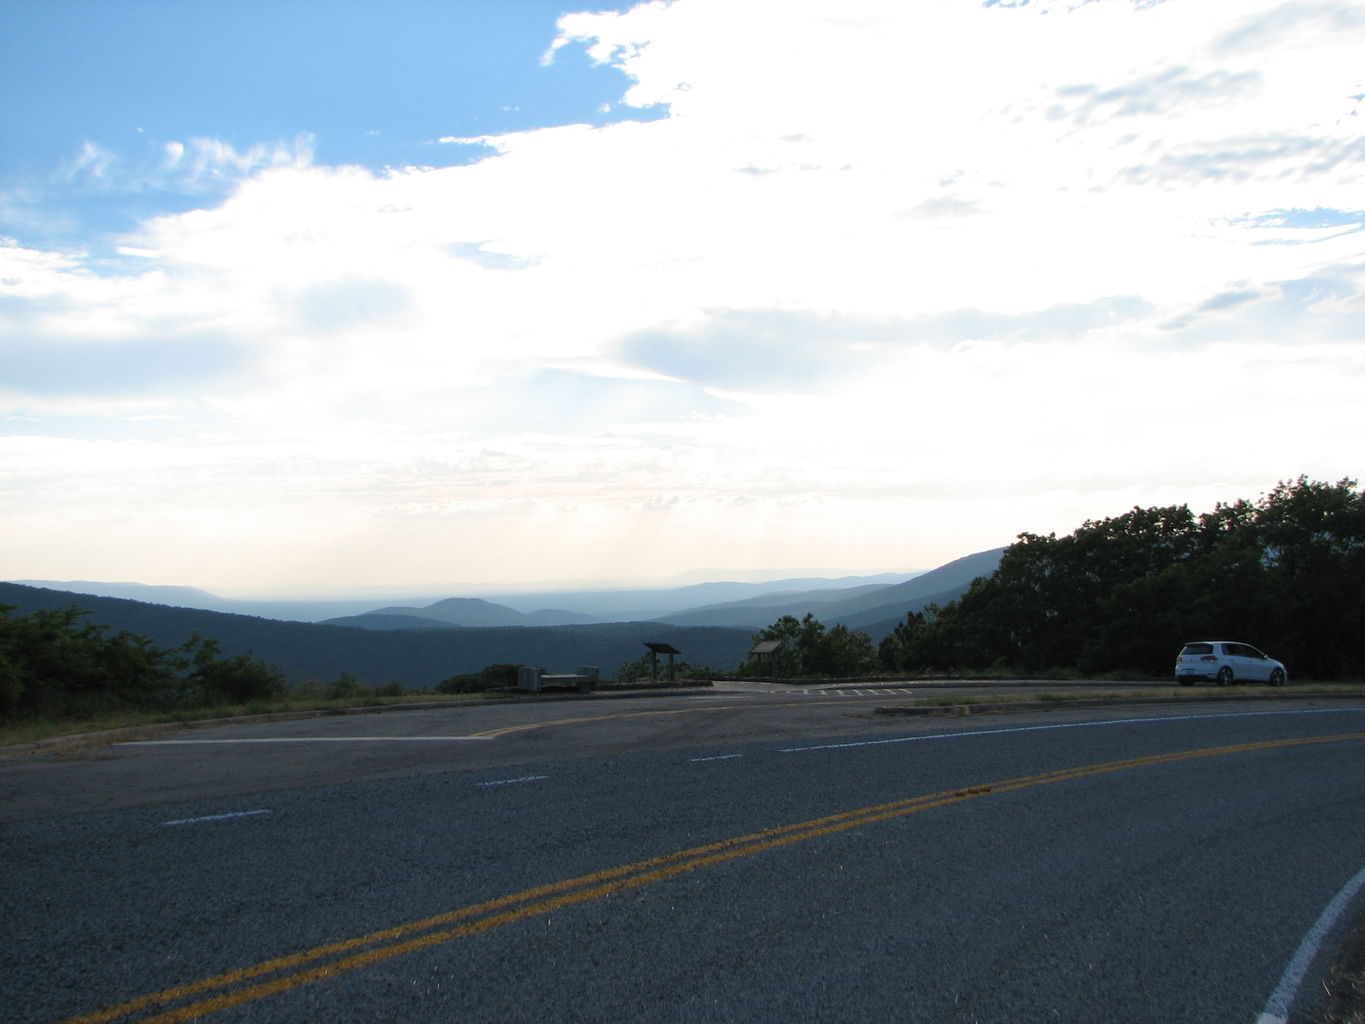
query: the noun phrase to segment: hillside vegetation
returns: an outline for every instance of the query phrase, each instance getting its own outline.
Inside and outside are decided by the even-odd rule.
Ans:
[[[0,607],[12,610],[0,616],[0,679],[32,671],[34,680],[24,684],[23,708],[33,711],[39,692],[49,694],[40,702],[60,716],[58,693],[85,694],[73,703],[87,705],[104,693],[115,707],[160,707],[168,691],[153,681],[140,696],[136,678],[151,680],[166,659],[182,658],[181,649],[197,635],[210,640],[221,659],[241,658],[269,667],[290,687],[331,690],[334,681],[348,678],[378,690],[426,691],[456,675],[479,672],[489,665],[508,663],[536,665],[560,672],[591,664],[610,676],[615,667],[638,659],[646,640],[672,643],[694,664],[726,670],[738,665],[747,649],[748,634],[740,630],[680,627],[658,623],[624,622],[578,626],[461,628],[428,621],[424,628],[377,630],[266,619],[0,583]],[[54,674],[43,666],[49,653],[71,667],[59,677],[70,683],[57,686],[45,678]],[[128,666],[125,682],[111,684],[106,676],[120,666]],[[139,677],[134,649],[141,648],[148,658]]]
[[[0,722],[31,718],[86,718],[126,709],[168,711],[269,700],[284,695],[287,683],[281,671],[248,654],[223,656],[218,642],[196,631],[177,649],[164,650],[147,638],[124,631],[110,633],[106,627],[86,621],[80,609],[42,610],[16,617],[11,606],[0,606]]]
[[[739,629],[636,622],[576,626],[463,628],[417,618],[418,628],[362,629],[269,620],[0,583],[0,719],[86,715],[123,708],[159,710],[273,699],[287,690],[430,690],[460,677],[483,679],[487,669],[529,664],[563,671],[596,664],[607,677],[620,665],[624,678],[644,671],[643,641],[667,641],[683,652],[689,670],[819,676],[976,670],[1170,673],[1175,653],[1190,639],[1229,639],[1250,642],[1288,664],[1292,678],[1365,678],[1365,497],[1352,479],[1330,484],[1300,478],[1253,502],[1240,500],[1197,516],[1186,505],[1135,509],[1121,516],[1085,524],[1069,536],[1023,534],[1003,552],[983,552],[896,587],[865,589],[819,609],[840,616],[831,629],[799,605],[755,635]],[[878,645],[855,616],[881,617],[887,591],[899,596],[902,619]],[[956,583],[955,600],[923,606],[928,591]],[[762,641],[781,641],[778,651],[745,660],[749,648]],[[411,617],[395,614],[394,626],[412,626]],[[978,575],[962,593],[968,573]]]
[[[1331,484],[1300,479],[1282,483],[1255,503],[1240,500],[1197,516],[1185,505],[1134,509],[1123,516],[1087,523],[1067,537],[1024,534],[1006,550],[995,573],[977,580],[959,600],[908,616],[880,647],[885,667],[910,672],[1003,667],[1029,673],[1067,665],[1086,673],[1126,669],[1167,676],[1183,643],[1191,640],[1228,639],[1252,643],[1288,665],[1291,676],[1325,679],[1365,678],[1365,495],[1350,478]]]

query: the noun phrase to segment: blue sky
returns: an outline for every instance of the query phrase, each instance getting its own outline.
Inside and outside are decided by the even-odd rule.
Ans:
[[[244,154],[257,146],[308,137],[312,156],[320,164],[357,164],[375,169],[408,165],[448,166],[476,158],[484,149],[439,144],[442,137],[500,133],[567,123],[604,124],[649,113],[616,107],[627,82],[619,70],[577,55],[542,64],[564,4],[539,0],[468,0],[395,3],[391,8],[345,0],[241,0],[189,3],[178,0],[55,0],[51,3],[1,2],[4,30],[0,93],[9,98],[0,112],[0,173],[10,186],[25,185],[46,200],[43,212],[63,215],[22,224],[21,241],[79,243],[95,232],[133,230],[138,218],[222,198],[236,179],[212,181],[164,172],[166,143],[210,138]],[[101,155],[81,163],[87,144]]]
[[[1358,439],[1365,380],[1364,6],[1357,2],[1126,0],[984,4],[969,0],[678,0],[589,9],[547,2],[0,2],[0,565],[6,578],[141,580],[247,593],[285,587],[530,585],[539,582],[908,570],[1145,505],[1254,498],[1283,478],[1362,476]]]

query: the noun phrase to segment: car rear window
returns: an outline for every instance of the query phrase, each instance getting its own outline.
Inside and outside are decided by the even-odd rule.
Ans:
[[[1199,655],[1212,653],[1213,649],[1211,643],[1189,643],[1182,649],[1181,654],[1186,655]]]

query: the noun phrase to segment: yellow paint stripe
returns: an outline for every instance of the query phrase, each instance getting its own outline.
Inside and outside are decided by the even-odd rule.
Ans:
[[[1147,756],[1054,771],[889,802],[744,835],[525,890],[485,902],[182,985],[68,1020],[62,1024],[100,1024],[212,991],[225,989],[342,954],[350,955],[141,1019],[144,1024],[176,1024],[277,994],[347,972],[501,926],[646,885],[706,867],[804,841],[988,795],[1149,766],[1259,751],[1365,739],[1365,732],[1318,737],[1259,742]]]
[[[785,707],[807,707],[846,703],[846,701],[813,700],[778,704],[771,703],[757,704],[713,705],[675,709],[628,712],[581,716],[503,727],[470,734],[470,738],[496,738],[516,733],[560,726],[637,718],[658,717],[693,714],[700,714],[717,711],[752,709],[768,710]]]

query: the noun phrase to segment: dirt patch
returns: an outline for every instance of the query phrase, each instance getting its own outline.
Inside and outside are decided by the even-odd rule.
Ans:
[[[1343,945],[1327,980],[1328,992],[1321,1020],[1322,1024],[1365,1024],[1365,916],[1356,922]]]

